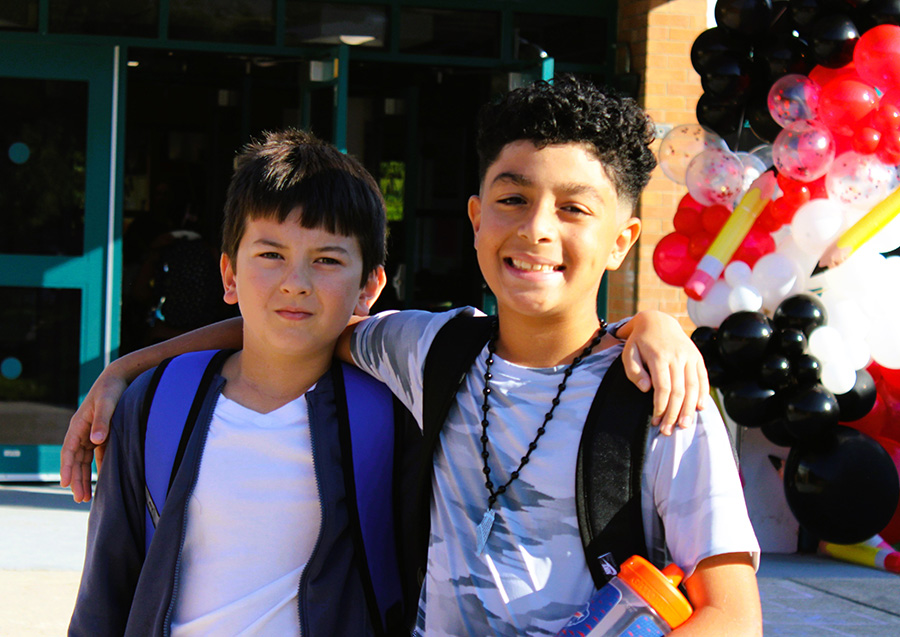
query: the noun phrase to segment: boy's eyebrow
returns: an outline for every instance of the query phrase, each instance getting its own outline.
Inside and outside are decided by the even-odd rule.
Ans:
[[[271,239],[263,238],[259,238],[252,243],[255,245],[261,245],[281,249],[288,249],[287,245]],[[338,245],[322,245],[315,248],[319,252],[337,252],[345,254],[349,254],[349,251],[345,247]]]
[[[576,195],[587,194],[599,199],[603,200],[604,198],[599,190],[589,184],[574,182],[561,185],[556,189],[569,196]],[[493,180],[491,185],[501,182],[509,182],[515,185],[526,187],[533,186],[533,181],[523,174],[510,172],[504,172],[498,174]]]

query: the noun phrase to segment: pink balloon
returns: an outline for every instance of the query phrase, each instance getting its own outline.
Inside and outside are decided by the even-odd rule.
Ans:
[[[779,172],[797,181],[812,182],[826,174],[835,156],[835,144],[833,136],[826,126],[816,121],[803,121],[792,124],[780,132],[773,143],[773,160]]]
[[[858,74],[866,81],[885,91],[900,85],[900,26],[889,24],[883,24],[869,29],[861,36],[854,49],[853,58]]]

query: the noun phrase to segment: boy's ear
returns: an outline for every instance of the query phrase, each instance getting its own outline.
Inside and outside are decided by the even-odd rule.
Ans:
[[[481,206],[481,198],[477,195],[472,195],[468,200],[468,214],[474,233],[477,234],[480,228]]]
[[[237,304],[238,300],[236,289],[235,275],[233,267],[227,254],[222,253],[220,260],[220,268],[224,290],[223,298],[226,303],[232,305]]]
[[[361,316],[368,316],[370,309],[382,292],[386,284],[386,274],[383,266],[379,266],[370,273],[364,286],[361,288],[358,301],[354,311],[354,315]]]
[[[636,217],[630,217],[621,225],[610,254],[607,261],[606,270],[615,270],[619,268],[630,250],[637,240],[640,234],[641,228],[641,221]]]

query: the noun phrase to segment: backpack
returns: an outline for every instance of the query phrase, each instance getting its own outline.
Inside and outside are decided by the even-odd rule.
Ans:
[[[395,440],[395,421],[394,398],[386,387],[352,366],[341,364],[332,366],[339,427],[339,435],[349,517],[349,525],[367,604],[377,635],[402,634],[402,592],[395,535],[394,494],[399,485],[394,479],[395,455],[402,455],[401,440]],[[149,547],[169,490],[180,465],[199,412],[213,380],[232,350],[209,350],[181,355],[164,361],[154,372],[144,402],[141,417],[146,505],[145,526],[145,549]]]
[[[643,393],[627,379],[620,355],[613,363],[601,382],[585,422],[575,468],[576,505],[580,532],[587,565],[596,586],[600,588],[611,578],[600,557],[610,552],[618,565],[633,555],[647,556],[641,512],[641,477],[645,447],[653,409],[653,393]],[[441,428],[463,380],[490,337],[493,318],[458,315],[439,330],[427,354],[424,374],[422,462],[409,520],[406,539],[413,550],[419,565],[419,580],[423,578],[427,555],[430,524],[431,467]]]

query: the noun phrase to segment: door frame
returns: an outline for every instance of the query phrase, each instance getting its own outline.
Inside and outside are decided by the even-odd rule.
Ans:
[[[124,119],[124,53],[121,46],[105,44],[59,44],[0,37],[4,54],[0,59],[0,76],[12,78],[85,81],[88,85],[87,141],[85,163],[85,197],[83,253],[75,256],[0,254],[0,287],[16,287],[77,289],[81,291],[78,397],[79,404],[103,368],[118,354],[121,286],[121,208]],[[59,466],[59,445],[0,445],[0,480],[55,479]]]

